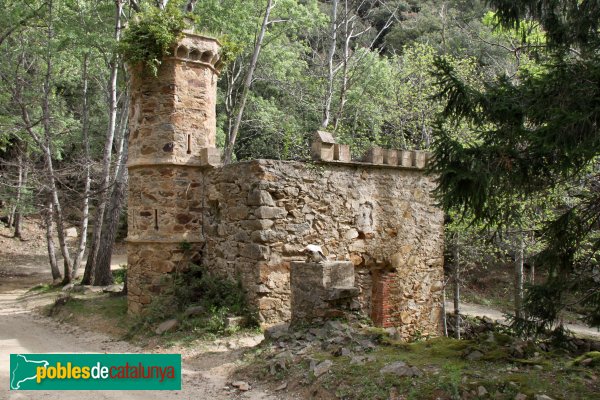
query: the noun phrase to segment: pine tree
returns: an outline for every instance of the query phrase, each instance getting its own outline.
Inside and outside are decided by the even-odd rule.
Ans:
[[[523,328],[539,331],[560,322],[560,312],[569,303],[576,303],[585,309],[587,323],[600,326],[600,271],[598,267],[600,244],[600,133],[598,124],[600,117],[600,39],[599,33],[600,9],[596,2],[567,0],[544,2],[491,0],[499,28],[516,30],[534,62],[520,68],[516,77],[500,76],[475,86],[460,79],[450,63],[440,57],[435,61],[439,98],[445,101],[445,108],[436,127],[435,160],[431,169],[439,176],[437,196],[445,209],[457,209],[471,213],[476,221],[498,226],[509,225],[519,219],[517,201],[545,196],[562,187],[566,194],[561,200],[547,205],[555,217],[547,219],[543,233],[546,247],[536,265],[545,265],[550,271],[545,285],[531,287],[524,302],[529,321],[520,321]],[[531,46],[531,27],[538,25],[545,39]],[[466,130],[471,133],[469,141],[459,138],[457,132]]]

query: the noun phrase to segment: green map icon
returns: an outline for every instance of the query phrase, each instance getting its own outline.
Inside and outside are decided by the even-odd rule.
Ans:
[[[36,379],[37,367],[47,367],[50,363],[45,360],[37,360],[31,359],[31,355],[11,354],[11,358],[10,363],[11,367],[10,376],[10,390],[17,390],[22,389],[21,386],[25,382]]]

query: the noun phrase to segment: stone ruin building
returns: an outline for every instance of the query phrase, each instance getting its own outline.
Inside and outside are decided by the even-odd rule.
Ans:
[[[201,263],[208,271],[219,276],[242,279],[250,303],[257,307],[263,325],[290,321],[291,314],[290,266],[306,257],[301,252],[307,244],[319,244],[329,259],[354,268],[344,279],[355,287],[354,307],[363,310],[379,327],[395,327],[401,337],[408,338],[412,335],[435,335],[440,332],[441,300],[443,273],[443,212],[434,205],[430,192],[434,187],[433,179],[424,173],[425,153],[373,148],[362,162],[351,161],[348,146],[337,144],[326,132],[318,132],[312,145],[313,163],[260,159],[221,166],[219,150],[215,146],[216,120],[216,88],[221,66],[219,42],[215,39],[187,33],[178,43],[172,55],[163,60],[157,77],[132,72],[130,115],[128,235],[128,307],[131,314],[140,313],[162,289],[173,272],[192,262]]]

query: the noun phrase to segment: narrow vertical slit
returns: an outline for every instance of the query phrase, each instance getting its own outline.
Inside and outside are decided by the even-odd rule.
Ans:
[[[159,229],[158,224],[158,211],[156,208],[154,211],[154,218],[155,224],[154,229],[157,230]]]
[[[187,136],[187,154],[191,154],[191,136],[189,133]]]

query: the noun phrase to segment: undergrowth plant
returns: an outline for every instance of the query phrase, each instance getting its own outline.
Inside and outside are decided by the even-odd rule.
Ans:
[[[186,19],[193,20],[194,16],[182,12],[182,0],[173,0],[168,2],[164,9],[149,5],[145,5],[142,11],[136,16],[125,30],[119,46],[120,52],[125,60],[132,66],[141,64],[146,72],[156,76],[163,57],[170,55],[171,46],[181,37],[182,32],[186,27]]]
[[[229,326],[226,320],[230,317],[243,317],[243,327],[250,328],[258,326],[257,312],[248,304],[245,291],[240,278],[234,279],[219,277],[210,274],[201,266],[191,264],[185,270],[175,273],[169,281],[165,281],[165,288],[161,294],[153,300],[143,318],[135,328],[140,330],[151,326],[168,317],[178,316],[181,322],[180,329],[204,336],[225,335],[234,333],[241,328],[237,325]],[[193,315],[185,315],[186,310],[192,307],[196,308]]]

